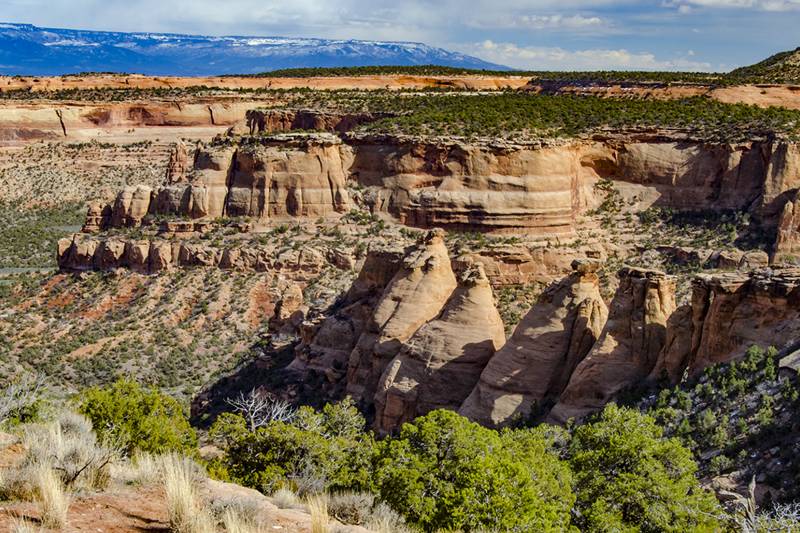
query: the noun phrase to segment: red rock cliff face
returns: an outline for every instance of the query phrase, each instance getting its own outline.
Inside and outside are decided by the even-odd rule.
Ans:
[[[124,190],[110,207],[93,206],[86,227],[90,231],[105,226],[137,226],[146,214],[177,214],[199,219],[241,215],[257,219],[332,216],[354,207],[347,188],[348,183],[364,188],[363,200],[373,211],[387,212],[410,226],[487,231],[518,232],[550,238],[569,236],[574,232],[576,217],[599,202],[591,185],[602,176],[641,187],[656,205],[679,209],[747,209],[773,227],[800,183],[800,151],[795,144],[774,142],[715,145],[659,138],[637,140],[627,138],[553,143],[541,146],[506,145],[494,146],[448,142],[420,142],[387,137],[345,137],[345,142],[331,134],[245,138],[237,145],[214,146],[197,149],[191,170],[186,170],[178,153],[167,183],[156,191]],[[783,217],[781,242],[792,243],[799,224],[788,214]]]
[[[358,401],[371,402],[377,389],[379,380],[387,365],[398,353],[402,347],[422,325],[439,315],[443,307],[456,287],[457,283],[443,239],[443,231],[432,231],[424,241],[404,259],[402,267],[387,286],[373,313],[350,356],[347,375],[347,393]]]
[[[700,275],[694,280],[692,303],[693,314],[691,351],[688,358],[690,374],[696,375],[709,365],[734,359],[742,355],[751,345],[783,347],[796,340],[800,334],[800,269],[794,268],[759,269],[747,275],[735,274]]]
[[[660,353],[666,342],[668,321],[675,309],[674,281],[661,272],[627,267],[620,271],[620,285],[612,301],[608,320],[599,338],[586,358],[577,366],[561,396],[549,415],[549,419],[562,424],[571,418],[580,418],[601,408],[625,388],[639,383],[646,379],[656,365]]]
[[[459,274],[459,283],[439,316],[421,327],[403,346],[384,371],[374,400],[376,412],[375,427],[382,432],[388,432],[413,419],[436,409],[447,408],[455,411],[470,393],[490,358],[505,342],[504,326],[495,305],[491,287],[480,265],[468,265]]]
[[[354,159],[350,172],[362,184],[371,188],[373,209],[391,212],[403,223],[414,226],[462,229],[504,230],[515,229],[535,234],[562,235],[572,232],[574,217],[574,201],[578,191],[578,162],[575,148],[565,146],[554,148],[524,149],[520,147],[501,149],[453,144],[424,144],[405,142],[388,145],[378,140],[354,144]]]
[[[370,322],[376,307],[388,285],[402,267],[405,251],[392,247],[374,247],[369,251],[359,275],[336,310],[329,316],[316,321],[305,321],[301,328],[302,341],[296,350],[296,356],[291,366],[293,370],[304,372],[310,369],[323,373],[329,380],[331,387],[336,387],[346,381],[348,365],[351,353]]]
[[[573,265],[574,273],[548,288],[517,327],[506,345],[495,354],[483,371],[477,384],[459,410],[461,414],[486,425],[502,425],[517,417],[526,417],[534,406],[546,399],[558,396],[575,368],[584,358],[601,332],[607,317],[607,309],[600,295],[599,280],[595,272],[600,265],[591,261],[576,261]]]

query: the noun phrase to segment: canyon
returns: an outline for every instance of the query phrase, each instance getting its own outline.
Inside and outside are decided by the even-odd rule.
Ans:
[[[38,153],[50,146],[72,150],[84,176],[110,169],[109,179],[75,177],[28,196],[9,187],[6,198],[32,205],[71,197],[87,208],[81,231],[51,241],[59,272],[39,287],[15,289],[14,305],[5,315],[20,323],[3,333],[11,340],[11,361],[21,361],[32,348],[44,359],[55,357],[47,346],[25,347],[26,334],[45,331],[71,340],[70,329],[49,323],[49,309],[67,309],[84,294],[92,295],[76,314],[87,337],[82,346],[64,345],[65,381],[73,387],[78,361],[108,360],[149,375],[160,371],[144,358],[126,359],[138,323],[147,322],[145,338],[159,339],[177,327],[175,353],[196,349],[207,369],[227,374],[217,383],[236,383],[238,357],[255,357],[260,382],[249,382],[289,401],[317,403],[351,396],[382,435],[432,410],[446,407],[490,427],[544,420],[560,424],[583,418],[636,388],[681,383],[712,365],[737,360],[752,344],[787,349],[796,339],[798,304],[796,256],[800,243],[800,145],[794,137],[765,130],[734,139],[667,125],[600,128],[572,135],[541,135],[517,139],[375,131],[375,126],[405,116],[398,112],[291,106],[281,89],[300,86],[316,89],[389,88],[397,92],[444,86],[486,90],[512,86],[526,91],[616,99],[626,87],[543,86],[534,80],[509,77],[225,78],[197,80],[101,76],[4,80],[3,92],[24,89],[44,99],[7,101],[0,108],[5,154]],[[783,98],[796,104],[791,87],[766,88],[756,103],[749,87],[694,88],[640,86],[638,98],[728,98],[768,106]],[[175,90],[201,83],[213,89],[152,98],[134,91]],[[214,384],[207,383],[195,403],[196,417],[212,409]],[[47,99],[60,90],[101,91],[87,101]],[[715,219],[743,221],[732,236],[713,229]],[[133,90],[119,101],[99,101],[103,90]],[[108,166],[108,160],[127,165],[148,164],[147,173]],[[115,323],[112,331],[95,332],[97,316]],[[701,225],[671,226],[684,215]],[[6,165],[12,183],[17,162]],[[170,295],[172,282],[183,288]]]
[[[491,427],[541,419],[561,424],[593,413],[624,392],[646,383],[679,382],[684,375],[697,375],[710,365],[737,359],[752,345],[788,346],[796,339],[799,307],[798,268],[782,265],[793,249],[797,227],[792,218],[800,176],[800,144],[776,138],[719,144],[674,131],[600,133],[574,140],[556,139],[530,144],[429,140],[353,133],[352,127],[379,117],[279,110],[253,112],[210,142],[175,145],[162,186],[126,186],[112,202],[91,204],[82,233],[58,242],[58,263],[63,272],[127,269],[146,274],[198,267],[265,274],[287,282],[273,297],[275,314],[271,327],[297,340],[287,370],[296,382],[314,381],[317,392],[330,399],[349,395],[365,409],[379,433],[393,432],[403,423],[437,408],[449,408]],[[644,235],[597,239],[603,227],[597,219],[611,192],[623,210],[736,211],[747,213],[768,251],[668,249],[664,253],[695,256],[728,272],[688,275],[630,266],[612,272],[611,297],[604,296],[599,273],[610,258],[634,253]],[[322,228],[368,225],[388,226],[392,232],[368,239],[361,252],[306,237],[288,250],[273,229],[284,224],[309,224]],[[546,287],[507,339],[495,292],[516,282]],[[341,272],[342,295],[317,305],[303,299],[303,291],[329,267]],[[448,232],[473,232],[512,242],[469,251],[448,244]],[[679,301],[675,286],[690,281],[692,295]]]

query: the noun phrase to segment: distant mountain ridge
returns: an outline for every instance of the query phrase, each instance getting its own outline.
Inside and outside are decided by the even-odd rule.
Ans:
[[[230,74],[250,74],[286,68],[322,67],[438,65],[473,69],[510,70],[505,67],[467,55],[413,42],[374,41],[242,36],[211,36],[157,33],[137,33],[41,28],[28,24],[0,23],[0,75],[56,75],[86,72],[124,72],[151,75],[203,76]]]

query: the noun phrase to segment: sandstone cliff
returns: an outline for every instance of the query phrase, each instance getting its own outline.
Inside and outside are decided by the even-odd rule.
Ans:
[[[134,227],[140,225],[146,215],[175,215],[199,219],[213,219],[221,217],[247,217],[258,220],[291,217],[315,218],[345,212],[352,206],[346,186],[347,179],[338,137],[319,135],[310,137],[277,139],[241,146],[222,145],[197,150],[191,170],[187,171],[181,159],[187,157],[179,151],[172,158],[166,184],[155,191],[140,187],[124,189],[111,206],[92,205],[85,229],[91,231],[108,227]]]
[[[675,308],[674,281],[661,272],[627,267],[620,271],[620,284],[611,304],[608,320],[599,338],[590,352],[574,371],[565,389],[549,415],[549,419],[562,424],[571,418],[580,418],[601,408],[625,388],[642,382],[653,370],[667,337],[667,323]]]
[[[517,327],[506,345],[494,355],[482,373],[479,381],[458,411],[463,415],[487,425],[502,425],[516,416],[527,417],[534,406],[559,395],[573,371],[589,351],[603,328],[607,317],[607,309],[600,295],[599,281],[596,272],[600,265],[596,262],[586,260],[573,262],[574,273],[549,287]]]
[[[387,366],[382,376],[374,401],[376,412],[375,426],[379,431],[386,432],[399,428],[401,424],[436,409],[444,408],[456,410],[471,391],[489,359],[505,342],[504,326],[495,305],[491,288],[481,265],[466,265],[459,275],[459,284],[448,301],[439,317],[422,326],[403,346],[398,354]]]
[[[742,355],[751,345],[783,347],[797,339],[800,334],[800,269],[795,268],[759,269],[747,275],[737,274],[699,275],[694,279],[692,302],[693,313],[691,350],[689,358],[689,372],[695,375],[708,365],[731,360]]]
[[[347,375],[347,393],[357,400],[371,401],[377,389],[379,380],[387,365],[399,351],[404,343],[424,324],[438,315],[457,284],[441,231],[432,231],[404,260],[401,268],[389,283],[350,356]]]
[[[329,313],[304,322],[301,326],[301,344],[297,347],[294,360],[290,366],[292,370],[303,372],[314,370],[324,374],[334,387],[345,381],[350,355],[373,315],[377,304],[386,288],[402,266],[405,251],[401,248],[386,246],[373,246],[369,251],[359,274],[348,291]]]
[[[544,238],[562,238],[574,234],[577,218],[603,201],[591,187],[600,177],[613,179],[646,206],[653,205],[676,209],[725,209],[748,210],[768,227],[775,227],[800,183],[800,149],[796,144],[774,141],[714,145],[667,135],[620,135],[590,140],[550,141],[535,145],[494,145],[367,136],[294,133],[229,140],[197,149],[190,170],[185,152],[174,153],[165,185],[154,191],[125,189],[111,206],[93,205],[87,218],[86,229],[140,225],[146,215],[174,215],[200,219],[243,216],[259,220],[328,216],[348,211],[355,205],[347,185],[359,188],[359,202],[375,212],[387,212],[403,224],[425,228],[438,227],[459,230],[520,232]],[[797,224],[783,216],[783,241],[790,242]],[[268,123],[278,121],[287,112],[272,111],[260,118]],[[326,115],[309,114],[307,120],[333,120]]]

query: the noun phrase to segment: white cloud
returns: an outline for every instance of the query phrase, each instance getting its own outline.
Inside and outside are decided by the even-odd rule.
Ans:
[[[586,16],[579,14],[572,15],[554,14],[546,15],[528,15],[493,17],[480,16],[468,24],[472,27],[479,28],[528,29],[549,30],[578,30],[587,29],[595,30],[600,27],[608,26],[609,22],[599,16]]]
[[[680,13],[688,13],[692,11],[692,7],[727,8],[734,9],[750,9],[766,11],[787,11],[800,10],[800,0],[666,0],[663,5],[666,7],[676,7]]]
[[[488,40],[481,43],[463,47],[462,51],[475,55],[483,59],[521,69],[540,70],[673,70],[708,71],[712,69],[710,63],[684,58],[660,59],[648,52],[634,53],[624,49],[590,49],[571,51],[556,47],[529,47],[519,46],[513,43],[498,43]]]

